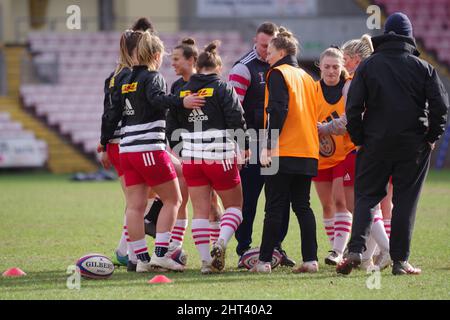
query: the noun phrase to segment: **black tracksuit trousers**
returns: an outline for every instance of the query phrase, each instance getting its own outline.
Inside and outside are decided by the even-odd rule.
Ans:
[[[273,251],[279,241],[282,230],[282,224],[284,213],[289,208],[292,202],[292,208],[296,215],[300,226],[301,238],[301,248],[303,261],[317,261],[316,223],[314,214],[310,206],[310,199],[311,179],[313,177],[299,174],[278,173],[271,176],[266,176],[265,189],[266,200],[264,225],[259,260],[265,262],[270,262],[272,259]]]
[[[258,164],[248,164],[242,168],[240,172],[243,194],[243,211],[242,209],[243,218],[242,222],[236,231],[235,236],[237,240],[238,244],[236,248],[236,252],[240,256],[246,252],[250,248],[252,241],[253,225],[257,210],[257,206],[259,197],[265,182],[265,177],[261,173],[261,167],[258,160]],[[280,237],[275,247],[275,248],[279,249],[287,234],[289,223],[290,207],[288,206],[284,211],[282,220]]]
[[[391,222],[390,253],[392,261],[407,261],[410,253],[410,246],[419,196],[429,168],[431,150],[428,144],[424,143],[416,148],[409,154],[380,157],[380,152],[373,150],[362,148],[358,151],[356,160],[355,199],[355,206],[351,238],[348,245],[349,252],[362,253],[365,248],[365,244],[369,234],[372,221],[370,209],[374,207],[385,197],[390,176],[392,176],[393,190],[393,209]]]

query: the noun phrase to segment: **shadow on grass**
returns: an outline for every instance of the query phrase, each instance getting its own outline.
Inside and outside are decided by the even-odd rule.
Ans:
[[[189,269],[182,273],[169,272],[163,273],[127,273],[125,268],[118,268],[110,279],[96,280],[82,279],[81,286],[85,288],[91,288],[95,289],[112,287],[117,288],[123,287],[144,288],[148,287],[147,281],[158,274],[163,274],[173,280],[175,284],[183,286],[189,286],[193,284],[227,284],[249,282],[265,284],[276,281],[291,279],[295,281],[323,280],[328,279],[332,282],[334,280],[346,278],[355,278],[366,277],[365,273],[355,273],[350,276],[342,277],[338,276],[330,270],[323,270],[316,274],[292,274],[289,269],[279,269],[270,274],[260,274],[250,273],[245,270],[230,269],[223,273],[207,275],[202,275],[198,269]],[[0,290],[6,292],[34,291],[51,290],[66,290],[66,286],[67,280],[70,275],[62,271],[46,271],[28,272],[27,276],[16,278],[0,278]]]

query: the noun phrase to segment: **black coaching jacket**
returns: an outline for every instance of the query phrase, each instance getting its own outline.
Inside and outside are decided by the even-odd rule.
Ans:
[[[448,95],[435,69],[428,63],[420,58],[413,38],[392,34],[388,34],[372,38],[375,51],[372,55],[361,63],[356,72],[349,89],[346,106],[347,129],[354,143],[377,151],[382,157],[391,154],[407,154],[428,142],[433,143],[439,139],[445,129],[449,104]]]

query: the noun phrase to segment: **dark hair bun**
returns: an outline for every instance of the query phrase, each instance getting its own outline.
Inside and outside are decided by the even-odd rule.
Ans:
[[[220,41],[219,40],[215,40],[213,41],[205,47],[204,51],[212,54],[216,54],[217,53],[217,49],[220,45]]]
[[[181,43],[181,44],[185,45],[194,46],[195,44],[195,40],[191,38],[186,38],[182,40]]]
[[[147,18],[143,17],[141,18],[139,18],[134,24],[131,29],[135,31],[141,31],[145,32],[146,30],[150,30],[150,32],[154,32],[155,31],[153,25]]]

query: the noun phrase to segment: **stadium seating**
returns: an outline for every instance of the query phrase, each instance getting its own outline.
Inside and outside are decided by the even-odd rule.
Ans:
[[[423,43],[426,49],[434,53],[439,61],[450,66],[450,0],[375,0],[374,3],[385,8],[387,15],[399,11],[403,12],[409,16],[413,24],[415,37]]]
[[[100,134],[101,115],[103,110],[103,88],[105,79],[114,70],[118,55],[120,33],[114,32],[80,33],[57,33],[35,32],[29,34],[29,49],[33,58],[33,62],[46,78],[50,75],[55,84],[30,84],[22,85],[20,92],[22,100],[24,106],[68,138],[86,153],[95,153]],[[239,33],[235,32],[182,32],[175,34],[161,34],[161,39],[165,42],[166,51],[170,52],[184,37],[193,37],[201,48],[212,40],[220,39],[223,44],[219,50],[224,62],[223,75],[226,76],[233,63],[249,49],[249,45],[243,42]],[[169,86],[178,78],[171,68],[170,57],[166,56],[163,63],[161,70]]]
[[[14,121],[10,118],[10,114],[6,112],[0,112],[0,168],[29,167],[43,167],[48,158],[47,142],[36,139],[33,132],[23,129],[22,124]]]

